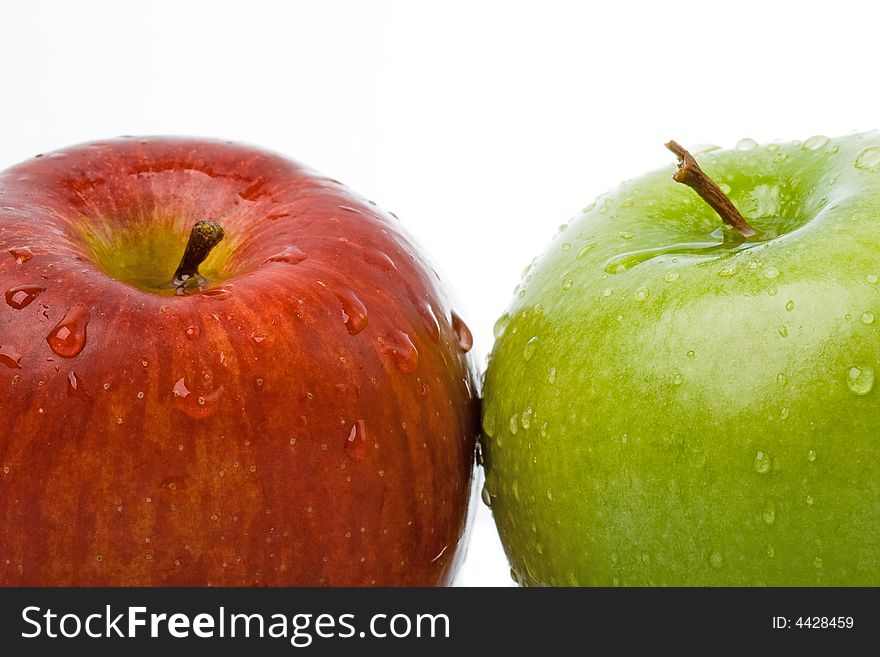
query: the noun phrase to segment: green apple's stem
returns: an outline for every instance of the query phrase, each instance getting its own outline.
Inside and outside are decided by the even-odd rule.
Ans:
[[[198,269],[212,250],[224,237],[224,230],[218,223],[206,220],[196,222],[192,229],[183,256],[170,284],[171,287],[177,288],[179,294],[185,293],[186,289],[192,287],[201,287],[206,283],[206,279],[199,273]]]
[[[757,235],[757,231],[748,224],[729,198],[713,180],[701,169],[692,155],[684,148],[675,141],[670,141],[664,145],[679,158],[678,168],[673,176],[674,180],[690,187],[709,205],[715,210],[724,224],[747,239]]]

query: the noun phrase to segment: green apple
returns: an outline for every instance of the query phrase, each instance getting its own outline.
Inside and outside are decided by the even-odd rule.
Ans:
[[[491,505],[515,578],[524,585],[880,585],[880,385],[880,221],[880,132],[762,145],[743,139],[734,150],[706,149],[695,157],[717,187],[715,198],[705,188],[699,195],[670,167],[626,183],[599,198],[559,232],[544,253],[527,269],[511,306],[498,322],[484,389],[483,444],[487,476],[483,498]],[[712,210],[726,194],[745,219],[741,224]]]

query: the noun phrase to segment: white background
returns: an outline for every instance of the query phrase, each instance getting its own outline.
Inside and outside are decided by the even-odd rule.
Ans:
[[[270,147],[331,175],[399,215],[445,273],[474,332],[481,365],[491,347],[492,325],[509,301],[520,272],[563,222],[607,188],[672,160],[662,144],[672,137],[687,145],[714,143],[729,147],[745,135],[763,141],[838,134],[880,127],[880,6],[875,2],[781,2],[763,1],[579,2],[280,2],[48,2],[0,3],[0,169],[41,152],[87,140],[126,134],[185,134],[220,137]],[[507,565],[488,512],[480,508],[460,585],[511,585]]]

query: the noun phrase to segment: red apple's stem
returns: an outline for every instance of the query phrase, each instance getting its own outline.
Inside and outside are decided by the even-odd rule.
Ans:
[[[713,180],[701,169],[692,155],[684,148],[675,141],[670,141],[664,145],[679,158],[678,168],[673,176],[674,180],[690,187],[709,205],[713,208],[720,217],[723,223],[746,238],[750,238],[756,235],[757,231],[748,224],[729,198]]]
[[[203,220],[197,222],[192,229],[183,256],[171,282],[171,286],[177,288],[179,294],[184,293],[187,288],[195,286],[201,287],[205,284],[206,280],[198,271],[199,266],[203,263],[211,251],[224,237],[224,230],[217,222]]]

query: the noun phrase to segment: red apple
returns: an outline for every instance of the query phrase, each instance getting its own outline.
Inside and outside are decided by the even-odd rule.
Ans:
[[[340,184],[266,151],[215,141],[164,138],[122,139],[78,146],[34,159],[0,173],[0,360],[0,585],[432,585],[449,583],[461,554],[471,486],[478,413],[468,330],[453,311],[437,276],[396,219]],[[199,219],[219,233],[177,270],[190,231]],[[221,233],[226,235],[198,267]]]

